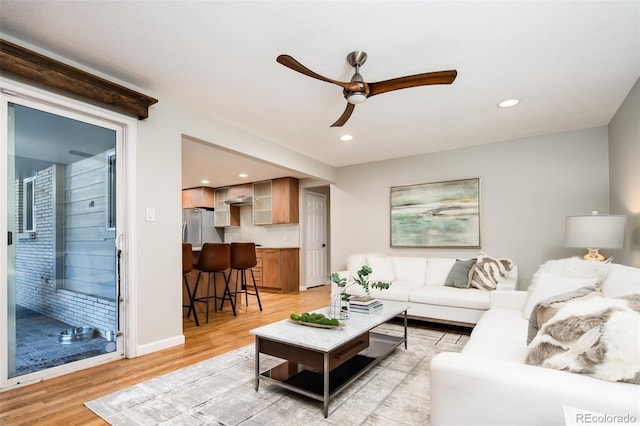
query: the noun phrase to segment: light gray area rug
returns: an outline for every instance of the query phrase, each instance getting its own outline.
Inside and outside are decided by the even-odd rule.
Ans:
[[[88,408],[112,425],[244,425],[296,425],[426,425],[430,424],[429,363],[435,354],[446,351],[458,353],[469,339],[466,335],[409,327],[407,351],[402,345],[379,364],[348,387],[329,403],[329,416],[325,419],[322,413],[322,402],[261,382],[258,393],[254,389],[254,346],[250,345],[164,375],[85,403]],[[382,324],[376,331],[401,336],[402,326],[395,324]],[[279,359],[261,354],[261,370],[266,370],[280,363]]]

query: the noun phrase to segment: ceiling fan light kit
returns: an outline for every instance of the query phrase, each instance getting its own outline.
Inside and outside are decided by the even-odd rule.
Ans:
[[[381,93],[425,85],[444,84],[452,84],[457,75],[457,70],[452,70],[426,73],[413,75],[372,83],[365,82],[359,71],[361,66],[366,62],[368,55],[363,51],[353,51],[347,55],[347,61],[356,71],[349,82],[342,82],[325,77],[314,72],[304,66],[289,55],[281,55],[277,56],[277,62],[297,72],[319,80],[335,84],[343,88],[343,94],[347,102],[346,110],[331,127],[342,127],[350,117],[356,105],[362,103],[368,98]]]
[[[352,104],[356,105],[364,102],[367,98],[364,94],[358,93],[350,93],[347,97],[347,101]]]

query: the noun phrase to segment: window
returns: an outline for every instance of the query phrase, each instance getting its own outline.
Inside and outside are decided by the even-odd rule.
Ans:
[[[31,232],[35,231],[35,184],[36,178],[35,177],[25,178],[23,181],[23,221],[22,228],[23,232]]]
[[[116,227],[116,160],[115,151],[110,151],[107,155],[107,207],[106,211],[107,215],[106,221],[108,230],[114,230]]]

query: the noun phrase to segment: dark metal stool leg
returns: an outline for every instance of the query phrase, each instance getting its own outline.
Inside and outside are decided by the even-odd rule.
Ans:
[[[250,269],[252,277],[255,293],[259,306],[260,311],[262,311],[262,307],[261,303],[257,286],[254,274],[253,269]]]
[[[248,308],[248,290],[247,288],[246,269],[243,269],[242,272],[242,289],[244,290],[245,296],[245,303]]]
[[[210,293],[211,279],[211,275],[212,274],[208,273],[207,293],[207,295],[205,299],[206,305],[206,323],[208,323],[209,317],[209,307]]]
[[[230,301],[234,317],[235,316],[237,316],[235,306],[231,292],[230,293],[229,283],[231,276],[231,271],[228,277],[223,270],[222,271],[224,279],[225,279],[225,288],[222,299],[220,307],[220,310],[222,310],[224,306],[224,303],[228,295],[229,301]]]
[[[186,275],[183,275],[184,282],[188,296],[189,300],[188,310],[187,315],[188,319],[193,311],[196,326],[199,326],[199,322],[195,308],[195,302],[194,300],[195,296],[195,292],[197,289],[200,273],[198,276],[198,280],[195,285],[193,293],[190,289]]]

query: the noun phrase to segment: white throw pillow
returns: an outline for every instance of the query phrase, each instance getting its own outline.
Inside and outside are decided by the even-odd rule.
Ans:
[[[428,258],[426,270],[425,285],[430,286],[435,286],[444,285],[447,277],[456,260],[455,258]]]
[[[392,257],[395,275],[395,279],[401,281],[409,281],[419,283],[421,287],[425,281],[427,263],[427,259],[424,257],[407,257],[399,256],[397,257]]]
[[[552,296],[580,289],[578,288],[599,284],[601,278],[575,278],[559,276],[546,273],[540,274],[536,273],[530,287],[525,308],[522,315],[524,319],[529,320],[532,311],[537,303]]]
[[[369,278],[372,281],[393,281],[395,278],[393,263],[391,258],[384,256],[367,255],[367,262],[368,266],[373,270]]]

